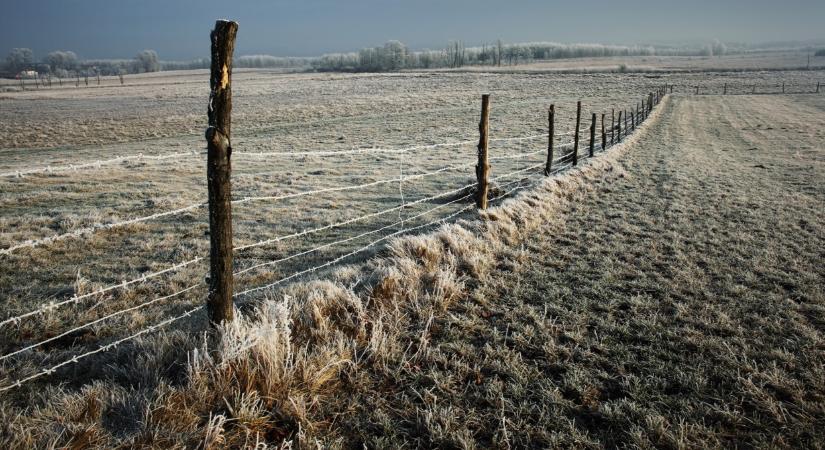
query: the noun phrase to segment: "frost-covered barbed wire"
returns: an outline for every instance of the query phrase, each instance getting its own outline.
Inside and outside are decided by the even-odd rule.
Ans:
[[[109,165],[134,160],[161,161],[178,160],[193,156],[206,155],[206,152],[199,150],[194,151],[180,152],[157,155],[146,155],[142,154],[121,156],[105,160],[99,160],[75,164],[52,166],[45,166],[39,167],[18,169],[13,171],[0,173],[0,177],[21,177],[27,175],[43,173],[58,173],[93,168],[99,168]]]
[[[427,224],[400,230],[376,240],[356,250],[314,267],[300,271],[263,286],[249,289],[236,294],[234,297],[241,297],[248,294],[273,287],[306,274],[331,266],[343,260],[348,257],[362,252],[393,236],[423,228]],[[437,206],[415,216],[410,217],[406,220],[413,220],[436,211],[457,202],[470,198],[473,194],[469,194],[464,196],[443,204]],[[345,242],[365,237],[397,226],[402,222],[400,221],[389,225],[357,235],[357,236],[344,240]],[[451,215],[444,218],[440,218],[436,222],[447,220],[455,215]],[[269,265],[276,264],[279,260],[271,261]],[[257,266],[262,268],[263,264]],[[327,246],[321,246],[323,249]],[[312,249],[310,253],[316,249]]]
[[[17,323],[24,319],[58,309],[66,305],[76,304],[85,299],[89,298],[138,283],[144,282],[163,275],[186,267],[197,263],[206,259],[205,257],[196,257],[196,258],[176,264],[165,269],[151,273],[117,284],[104,287],[82,295],[76,295],[68,299],[57,302],[51,302],[32,311],[0,321],[0,327],[10,324]]]
[[[185,206],[172,210],[141,217],[126,220],[103,224],[101,223],[62,234],[38,239],[24,241],[10,246],[0,250],[0,255],[7,255],[24,248],[32,248],[52,243],[71,238],[76,238],[102,230],[107,230],[134,224],[150,221],[161,218],[177,215],[209,205],[204,202]]]
[[[104,224],[100,223],[87,227],[58,235],[37,239],[23,241],[0,250],[0,255],[7,255],[24,248],[32,248],[71,238],[76,238],[99,231],[150,221],[183,213],[207,206],[206,201],[188,205],[172,210],[131,219]],[[442,168],[437,171],[409,176],[403,179],[397,178],[390,180],[384,180],[360,185],[331,188],[274,196],[249,197],[233,200],[233,203],[238,204],[261,200],[275,201],[322,193],[343,191],[366,188],[382,184],[407,181],[427,177],[463,166],[452,166],[448,168]],[[497,142],[507,142],[537,139],[544,135],[534,135],[522,137],[494,139],[490,141]],[[472,141],[464,141],[457,143],[433,144],[434,145],[449,146],[464,145]],[[418,146],[395,150],[405,152],[432,146]],[[373,151],[383,149],[362,149]]]
[[[121,315],[130,312],[145,308],[152,305],[178,296],[204,285],[204,283],[197,283],[174,293],[151,300],[132,307],[117,311],[66,331],[62,333],[39,342],[24,347],[9,353],[0,357],[0,361],[2,361],[26,351],[34,349],[72,334],[89,327]]]
[[[297,272],[289,276],[263,286],[248,289],[234,295],[234,297],[240,297],[255,292],[271,288],[290,280],[301,276],[333,265],[351,256],[365,251],[386,240],[403,233],[413,231],[433,225],[450,219],[475,206],[469,205],[452,214],[429,223],[406,229],[395,232],[371,242],[364,246],[320,265]],[[435,207],[407,219],[412,220],[429,214],[452,204],[471,198],[475,194],[468,194]],[[527,168],[501,175],[490,181],[495,181],[508,178],[514,175],[520,174],[543,166],[543,164],[538,164]],[[396,226],[400,223],[394,223],[384,227],[364,233],[349,240],[352,240],[379,232]],[[520,179],[503,186],[505,186],[520,182]],[[270,262],[274,264],[277,262]]]
[[[267,196],[245,197],[240,199],[232,200],[232,204],[241,204],[258,201],[277,201],[325,193],[364,189],[370,187],[425,178],[431,176],[449,171],[459,170],[474,166],[476,163],[470,163],[457,166],[448,166],[430,172],[389,179],[380,180],[363,184],[348,186],[341,186],[321,189],[274,196]]]
[[[476,185],[476,183],[471,183],[459,188],[440,193],[435,195],[410,202],[405,205],[398,206],[331,224],[286,235],[236,247],[235,250],[240,251],[252,248],[264,246],[290,239],[309,235],[336,228],[368,219],[378,217],[423,203],[459,193]]]
[[[182,314],[152,325],[133,334],[102,346],[97,349],[76,355],[69,359],[26,377],[17,380],[6,386],[0,387],[0,392],[4,392],[19,387],[28,382],[54,373],[57,370],[70,364],[77,363],[81,360],[96,354],[108,351],[116,347],[121,344],[137,338],[141,336],[155,331],[179,320],[183,319],[204,308],[204,306],[199,306],[186,311]]]

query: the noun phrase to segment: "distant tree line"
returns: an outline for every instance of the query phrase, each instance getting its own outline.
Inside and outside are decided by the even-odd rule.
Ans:
[[[358,52],[331,54],[325,55],[313,61],[313,68],[322,71],[391,71],[404,69],[453,68],[468,66],[489,65],[495,66],[523,64],[538,60],[591,57],[652,55],[656,52],[653,47],[633,46],[617,46],[594,44],[564,44],[544,42],[513,44],[504,44],[500,41],[475,47],[466,47],[462,41],[452,41],[442,50],[409,51],[403,43],[396,41],[389,41],[383,47],[365,48]]]
[[[30,48],[16,48],[11,50],[5,59],[2,70],[6,76],[17,76],[21,74],[37,73],[38,76],[53,76],[62,78],[86,76],[97,76],[118,75],[161,71],[161,64],[157,53],[153,50],[145,50],[138,53],[134,59],[112,60],[81,60],[73,51],[52,51],[38,61]]]
[[[382,72],[408,69],[457,68],[468,66],[510,66],[544,60],[576,58],[639,56],[686,56],[711,57],[734,53],[744,53],[758,51],[789,50],[794,48],[772,46],[760,48],[738,43],[732,48],[716,39],[705,45],[681,46],[636,46],[589,44],[567,44],[548,42],[505,44],[500,41],[467,48],[462,40],[450,41],[443,49],[410,51],[402,42],[392,40],[379,47],[365,48],[357,52],[327,54],[320,57],[278,57],[267,55],[246,55],[235,57],[234,65],[239,68],[311,69],[318,71]],[[120,75],[172,70],[208,69],[211,63],[207,57],[187,61],[162,61],[155,50],[143,50],[132,59],[82,60],[73,51],[52,51],[38,61],[30,48],[16,48],[11,50],[0,66],[2,76],[13,77],[19,74],[66,78],[70,77]],[[825,56],[825,48],[816,52],[815,56]]]

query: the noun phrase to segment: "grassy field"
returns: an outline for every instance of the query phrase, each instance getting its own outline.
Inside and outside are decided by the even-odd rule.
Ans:
[[[551,180],[475,220],[474,212],[433,234],[396,240],[374,260],[375,250],[344,261],[358,264],[322,273],[321,279],[256,294],[256,310],[217,340],[203,338],[201,316],[68,368],[0,399],[5,447],[58,446],[252,446],[258,441],[309,446],[316,440],[331,447],[446,446],[698,446],[764,445],[816,447],[822,439],[823,370],[823,97],[809,95],[701,97],[676,95],[658,111],[659,120],[587,168]],[[632,105],[642,93],[666,82],[719,87],[725,82],[808,85],[818,72],[775,72],[708,75],[461,73],[366,75],[298,75],[248,71],[237,76],[236,196],[279,195],[417,174],[473,158],[473,145],[395,156],[255,158],[251,152],[340,150],[453,142],[475,137],[479,92],[493,91],[493,138],[544,133],[546,104],[561,107],[559,133],[569,131],[575,100],[583,98],[586,112]],[[3,94],[0,125],[9,133],[0,172],[142,152],[152,154],[202,149],[203,74],[178,74],[150,84]],[[93,170],[2,178],[0,241],[4,246],[196,203],[205,197],[203,159],[196,155],[172,163],[126,162]],[[205,211],[197,209],[175,217],[93,233],[5,255],[0,280],[3,318],[207,253]],[[472,180],[471,168],[412,183],[236,209],[237,245],[337,222],[459,187]],[[80,304],[0,330],[4,353],[122,308],[168,294],[204,277],[206,266],[199,263],[159,280],[91,298]],[[2,385],[203,302],[202,289],[119,317],[72,338],[2,362]],[[302,240],[256,249],[238,260],[242,269],[379,227],[435,206],[429,202],[395,215]],[[257,286],[347,253],[370,239],[361,239],[243,277],[240,288]],[[493,144],[494,156],[542,149],[543,140]],[[493,176],[543,160],[540,154],[530,159],[494,164]],[[457,203],[439,212],[444,216],[465,206]],[[409,228],[433,217],[410,220]]]
[[[367,442],[370,447],[395,446],[505,448],[609,447],[674,448],[823,448],[825,444],[825,312],[825,146],[825,100],[811,97],[676,98],[669,104],[660,121],[602,177],[593,177],[556,203],[537,194],[534,201],[551,203],[540,226],[525,231],[522,245],[463,300],[406,336],[410,341],[426,340],[426,347],[402,367],[403,356],[357,373],[353,413],[344,415],[336,428],[350,442]]]

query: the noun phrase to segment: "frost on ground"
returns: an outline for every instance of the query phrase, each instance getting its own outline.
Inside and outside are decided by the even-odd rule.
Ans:
[[[169,331],[126,345],[0,398],[5,447],[64,446],[252,446],[257,442],[381,447],[406,442],[421,446],[519,446],[527,442],[566,445],[749,445],[810,446],[822,440],[822,310],[822,97],[806,96],[739,96],[722,98],[673,98],[659,123],[616,161],[612,155],[577,173],[554,180],[474,222],[467,220],[427,235],[396,240],[382,257],[268,294],[218,341],[203,337],[200,316]],[[351,101],[362,122],[313,122],[238,135],[234,145],[261,145],[263,150],[295,149],[345,149],[368,142],[403,146],[425,129],[426,143],[474,135],[477,119],[476,91],[498,86],[499,94],[514,101],[492,104],[497,135],[514,136],[543,130],[545,102],[572,105],[583,88],[605,83],[584,105],[627,104],[663,79],[632,75],[612,85],[609,78],[562,75],[419,74],[412,76],[321,76],[310,83],[354,90],[327,103],[319,96],[308,107]],[[197,201],[204,191],[202,160],[176,164],[127,164],[96,172],[3,179],[3,245],[27,236],[59,232]],[[47,298],[65,298],[205,253],[205,213],[197,211],[167,221],[129,226],[12,255],[1,276],[7,314],[39,305]],[[459,150],[418,154],[415,158],[236,160],[238,195],[274,194],[374,180],[435,169],[473,152],[472,144]],[[240,244],[399,205],[398,184],[388,189],[236,211]],[[158,281],[91,298],[87,303],[2,331],[4,351],[60,332],[69,326],[180,289],[206,272],[200,265]],[[204,301],[200,291],[157,308],[142,310],[6,364],[17,375],[62,360]],[[16,156],[6,169],[42,162],[35,154],[97,156],[142,148],[143,142],[63,149],[3,151]],[[466,99],[466,107],[446,106],[437,112],[391,111],[429,89]],[[252,287],[347,252],[347,247],[241,280]],[[404,187],[407,201],[466,183],[472,174],[460,174]],[[244,267],[304,249],[305,243],[273,246],[240,261]],[[159,152],[202,145],[199,137],[159,138]],[[387,222],[332,232],[311,245],[336,240]],[[500,155],[543,147],[540,142],[497,147]],[[382,104],[366,86],[378,81],[392,99]],[[291,111],[301,111],[300,91]],[[550,91],[555,82],[569,93]]]
[[[80,390],[52,387],[32,397],[29,410],[4,403],[4,434],[8,447],[55,444],[102,447],[124,442],[138,446],[252,447],[259,442],[338,447],[437,446],[443,447],[602,446],[680,447],[737,446],[815,447],[821,444],[825,409],[822,267],[823,230],[823,99],[811,97],[674,98],[660,110],[661,117],[631,145],[488,212],[480,222],[461,222],[431,234],[395,240],[386,257],[337,271],[330,280],[296,285],[265,302],[215,342],[174,332],[141,341],[138,347],[118,351],[117,362],[86,374],[98,380]]]

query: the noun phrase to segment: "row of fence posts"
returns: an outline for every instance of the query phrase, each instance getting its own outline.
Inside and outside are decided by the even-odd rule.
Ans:
[[[821,92],[821,82],[817,82],[815,89],[813,93],[818,94]],[[728,95],[728,83],[724,83],[722,95]],[[751,94],[753,95],[757,94],[757,85],[751,85]],[[786,84],[783,82],[780,86],[782,95],[786,93]],[[697,84],[695,87],[695,95],[700,95],[701,85]],[[776,94],[776,92],[762,92],[769,94]],[[674,92],[672,91],[673,87],[671,85],[670,93]]]
[[[42,88],[52,87],[52,76],[48,75],[47,77],[39,78],[34,78],[35,89],[39,89],[42,83]],[[21,90],[25,91],[26,87],[24,77],[19,79]],[[121,85],[125,84],[124,74],[118,74],[118,78]],[[100,73],[96,73],[97,86],[101,86],[101,77]],[[75,86],[80,87],[80,75],[77,74]],[[84,81],[86,86],[89,86],[89,79],[88,75],[84,75]],[[56,77],[61,88],[63,85],[63,79],[60,77]]]
[[[218,20],[211,34],[211,54],[210,97],[208,109],[208,127],[205,134],[207,142],[207,170],[210,242],[210,271],[208,282],[207,308],[210,322],[215,325],[233,320],[233,256],[231,200],[231,121],[232,99],[231,83],[233,55],[238,26],[237,22]],[[478,161],[476,166],[477,188],[475,195],[476,206],[480,209],[488,208],[489,176],[490,172],[489,155],[489,145],[490,95],[485,93],[482,97],[481,118],[479,125]],[[636,105],[636,112],[619,111],[618,121],[612,120],[610,143],[618,142],[647,117],[653,108],[667,92],[668,86],[663,86],[648,95],[646,99]],[[555,105],[550,105],[549,110],[547,162],[543,173],[547,176],[551,174],[554,153]],[[577,104],[572,166],[577,166],[582,114],[582,105],[580,100]],[[591,113],[589,156],[594,157],[596,136],[596,113]],[[607,148],[607,136],[605,128],[605,114],[602,114],[601,140],[603,150]]]

